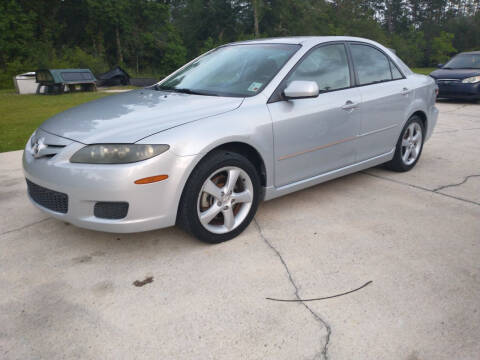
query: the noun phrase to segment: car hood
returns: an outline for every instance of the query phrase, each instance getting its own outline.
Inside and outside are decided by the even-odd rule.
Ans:
[[[466,78],[480,75],[480,70],[472,69],[439,69],[434,71],[429,75],[436,79],[464,79]]]
[[[102,98],[70,109],[54,116],[43,123],[40,128],[50,133],[86,144],[99,143],[133,143],[151,135],[186,123],[234,110],[241,105],[243,98],[207,96],[158,91],[150,89],[140,89]]]

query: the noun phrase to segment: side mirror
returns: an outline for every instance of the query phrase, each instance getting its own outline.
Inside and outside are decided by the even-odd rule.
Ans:
[[[444,64],[437,64],[437,66],[439,69],[443,68]]]
[[[284,90],[283,94],[286,99],[293,99],[314,98],[319,95],[319,89],[317,83],[314,81],[292,81]]]

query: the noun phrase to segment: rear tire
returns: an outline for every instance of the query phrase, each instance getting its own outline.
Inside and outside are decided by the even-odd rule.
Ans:
[[[232,239],[241,233],[251,222],[259,205],[261,184],[259,175],[254,165],[246,158],[238,153],[222,150],[217,150],[208,155],[199,163],[190,176],[185,186],[180,203],[177,219],[177,224],[187,232],[206,243],[220,243]]]
[[[386,163],[386,167],[393,171],[404,172],[411,170],[416,164],[421,156],[425,135],[425,131],[423,123],[420,117],[414,114],[406,123],[397,142],[394,157],[390,162]]]

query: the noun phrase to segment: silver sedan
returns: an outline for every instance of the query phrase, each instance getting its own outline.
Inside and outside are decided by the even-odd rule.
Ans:
[[[229,240],[242,232],[250,224],[261,200],[269,200],[344,175],[384,163],[393,171],[409,171],[419,160],[425,141],[431,136],[439,114],[435,106],[436,86],[432,78],[414,73],[388,48],[370,40],[350,37],[297,37],[240,42],[219,47],[190,62],[154,86],[100,99],[68,110],[45,121],[33,134],[26,145],[22,162],[32,203],[54,217],[81,227],[108,232],[136,232],[178,225],[201,240],[213,243]]]

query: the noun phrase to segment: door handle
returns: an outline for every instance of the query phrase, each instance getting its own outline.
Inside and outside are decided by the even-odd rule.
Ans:
[[[407,89],[409,88],[404,87],[401,92],[402,95],[407,96],[409,93],[410,95],[411,90]]]
[[[347,101],[346,101],[345,105],[342,106],[342,109],[345,110],[352,110],[358,107],[358,104],[355,103],[350,100],[349,100]]]

